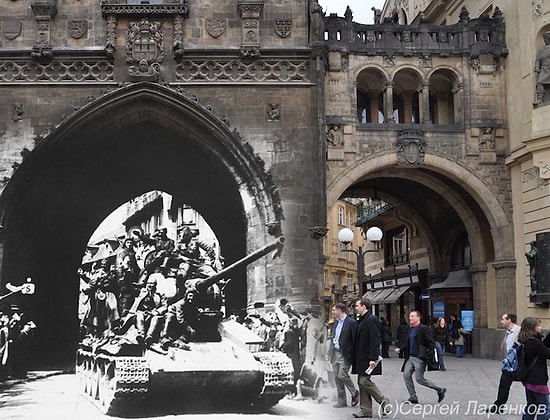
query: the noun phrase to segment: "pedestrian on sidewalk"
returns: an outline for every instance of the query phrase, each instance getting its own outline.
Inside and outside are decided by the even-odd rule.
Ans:
[[[446,344],[451,342],[448,336],[446,321],[444,317],[439,317],[433,329],[433,334],[435,342],[435,348],[437,352],[440,370],[446,371],[443,357],[445,350]]]
[[[455,350],[455,354],[457,358],[462,358],[464,350],[465,342],[465,331],[461,322],[454,313],[450,317],[451,321],[449,324],[450,333],[453,341],[453,345]]]
[[[522,382],[525,388],[527,404],[524,409],[522,420],[546,420],[550,418],[550,400],[549,398],[550,390],[547,384],[548,380],[547,359],[550,359],[550,349],[542,341],[542,326],[540,320],[532,317],[527,317],[522,322],[520,331],[518,335],[518,341],[524,345],[524,365],[529,368],[526,378]]]
[[[380,404],[380,414],[383,416],[387,414],[386,409],[390,402],[388,398],[384,396],[375,383],[371,380],[371,375],[381,375],[382,370],[382,366],[379,362],[381,339],[381,324],[378,318],[370,312],[371,304],[369,299],[362,297],[356,301],[355,306],[356,312],[361,317],[358,325],[354,348],[352,372],[358,375],[358,381],[360,397],[360,404],[361,410],[352,415],[357,418],[369,418],[373,416],[372,398]],[[369,368],[373,370],[367,372]]]
[[[517,320],[517,315],[510,313],[506,313],[501,316],[501,324],[506,330],[506,334],[501,344],[500,351],[502,358],[506,357],[507,352],[512,348],[518,337],[518,335],[521,327],[516,324]],[[502,371],[498,387],[497,398],[487,411],[491,413],[495,413],[500,410],[506,403],[508,401],[510,388],[513,382],[512,376],[506,371]]]
[[[445,398],[446,388],[441,387],[426,379],[424,375],[427,364],[427,352],[426,350],[428,346],[434,346],[434,339],[430,328],[421,323],[421,315],[419,311],[411,311],[409,315],[410,329],[408,342],[405,347],[395,349],[396,353],[405,352],[405,359],[402,369],[404,380],[409,396],[408,402],[414,404],[418,404],[418,400],[412,376],[415,371],[415,379],[418,384],[436,390],[438,397],[438,404]]]
[[[346,387],[351,395],[351,405],[356,406],[359,401],[359,393],[354,384],[350,376],[349,371],[353,361],[353,348],[356,335],[357,324],[356,320],[347,315],[347,308],[344,303],[338,302],[332,308],[332,312],[334,319],[334,323],[330,340],[329,349],[325,359],[331,362],[336,386],[338,402],[333,407],[340,408],[347,406],[346,395]]]

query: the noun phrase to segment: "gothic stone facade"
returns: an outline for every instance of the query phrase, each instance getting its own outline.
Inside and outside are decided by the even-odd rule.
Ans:
[[[19,284],[29,275],[36,284],[36,295],[22,297],[19,302],[41,327],[37,339],[47,359],[70,357],[77,339],[76,305],[79,285],[75,274],[89,237],[101,220],[122,203],[142,193],[156,189],[171,193],[200,212],[217,234],[227,264],[238,259],[283,235],[286,241],[279,259],[269,256],[234,274],[227,290],[228,311],[237,310],[261,301],[269,305],[282,296],[298,309],[317,301],[316,286],[319,275],[319,250],[315,227],[325,227],[323,129],[318,121],[323,69],[309,41],[308,4],[305,0],[215,0],[164,0],[147,2],[108,0],[12,0],[3,2],[0,23],[0,142],[2,150],[0,159],[2,238],[2,292],[6,283]]]

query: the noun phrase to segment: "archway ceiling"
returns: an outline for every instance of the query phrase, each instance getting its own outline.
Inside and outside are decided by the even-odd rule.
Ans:
[[[382,199],[394,205],[399,201],[414,209],[424,218],[427,225],[432,226],[434,238],[441,241],[449,231],[455,230],[457,226],[464,227],[464,223],[456,209],[450,204],[446,197],[438,193],[428,186],[415,180],[414,174],[408,173],[398,173],[390,177],[382,175],[376,176],[371,174],[368,179],[361,180],[349,187],[343,195],[345,197],[367,198],[372,196],[375,190]],[[449,179],[426,169],[417,169],[432,176],[439,181],[443,181],[448,187],[451,192],[457,193],[466,206],[470,207],[477,220],[480,230],[488,228],[488,223],[477,203],[461,186]],[[401,210],[406,213],[406,208]],[[385,216],[379,216],[382,220]]]

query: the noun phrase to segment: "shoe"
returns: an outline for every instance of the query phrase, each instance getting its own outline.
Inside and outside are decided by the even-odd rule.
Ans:
[[[372,415],[368,415],[362,411],[360,411],[356,413],[353,413],[353,417],[356,418],[372,418]]]
[[[339,403],[334,404],[333,407],[336,408],[342,408],[347,407],[347,404],[338,402]]]
[[[419,403],[417,398],[410,397],[408,400],[404,401],[406,403],[413,404],[417,404]]]
[[[491,404],[485,411],[486,413],[495,414],[497,413],[498,409],[498,408],[495,404]]]
[[[441,392],[438,392],[438,403],[439,403],[445,398],[446,388],[443,388]]]
[[[444,368],[439,369],[442,371],[446,371],[448,369]]]
[[[384,398],[380,404],[380,414],[383,418],[384,417],[389,414],[391,410],[389,406],[390,402],[388,398]]]
[[[359,393],[360,392],[356,391],[352,398],[351,402],[351,406],[354,407],[359,403]]]

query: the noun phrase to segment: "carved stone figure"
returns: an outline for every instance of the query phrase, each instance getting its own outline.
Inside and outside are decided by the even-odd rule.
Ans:
[[[268,104],[267,109],[267,120],[270,121],[276,121],[280,120],[280,113],[279,104],[275,104],[271,103],[273,104]]]
[[[310,42],[322,41],[324,37],[324,13],[322,8],[319,4],[317,0],[311,0],[309,3],[310,30]]]
[[[340,125],[336,124],[331,124],[333,125],[329,125],[327,130],[326,137],[327,141],[330,145],[337,146],[343,146],[344,142],[343,139],[342,128]]]
[[[537,293],[536,265],[537,247],[536,241],[531,241],[530,244],[531,247],[529,251],[525,253],[528,262],[530,267],[530,276],[531,296],[534,297]]]
[[[374,23],[376,24],[380,24],[381,22],[381,16],[382,14],[381,9],[378,9],[374,7],[371,8],[371,9],[374,13]]]
[[[480,139],[479,143],[480,149],[489,150],[491,150],[495,148],[495,146],[494,131],[492,127],[487,127],[483,128],[480,135]]]
[[[535,64],[535,68],[534,70],[537,75],[536,92],[536,98],[533,104],[535,105],[539,105],[545,102],[545,95],[550,86],[550,31],[543,34],[544,45],[537,54]]]

